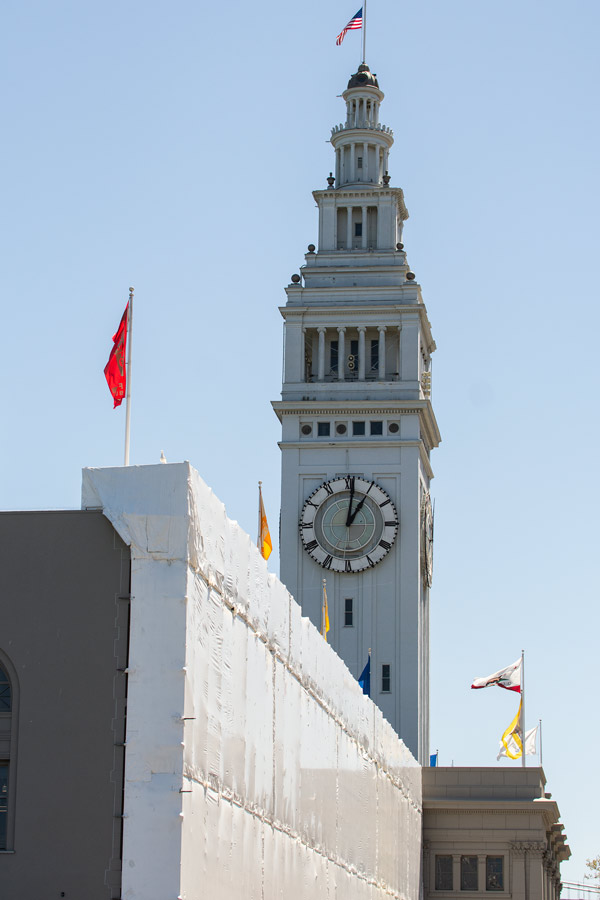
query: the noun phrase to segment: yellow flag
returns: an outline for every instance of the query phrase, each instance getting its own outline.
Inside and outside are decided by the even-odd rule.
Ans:
[[[323,582],[323,597],[322,620],[322,635],[327,643],[327,634],[330,629],[330,626],[328,610],[328,603],[325,582]]]
[[[521,714],[522,700],[521,698],[517,714],[514,719],[502,735],[501,742],[501,748],[498,759],[502,756],[506,756],[511,759],[520,759],[523,751],[522,740]]]
[[[272,552],[272,543],[263,502],[261,486],[261,482],[259,482],[259,529],[257,543],[260,553],[266,561]]]

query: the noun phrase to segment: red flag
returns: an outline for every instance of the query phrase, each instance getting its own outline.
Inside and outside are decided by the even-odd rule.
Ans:
[[[110,353],[109,359],[104,369],[104,373],[111,393],[114,400],[114,409],[121,404],[126,392],[126,354],[129,304],[128,302],[116,333],[113,337],[113,347]]]

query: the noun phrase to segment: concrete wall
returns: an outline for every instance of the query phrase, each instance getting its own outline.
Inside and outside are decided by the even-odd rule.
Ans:
[[[0,513],[0,545],[2,549],[0,605],[0,661],[10,674],[17,699],[13,709],[9,793],[11,807],[8,852],[0,852],[0,898],[70,897],[97,900],[120,897],[120,843],[123,754],[125,675],[116,670],[126,667],[128,603],[117,598],[129,590],[129,552],[105,518],[98,512]]]
[[[84,471],[83,506],[100,506],[132,548],[131,642],[125,800],[123,896],[131,900],[261,898],[391,898],[418,900],[421,864],[421,799],[419,766],[374,704],[364,696],[352,675],[300,610],[283,585],[269,571],[248,536],[226,517],[224,508],[188,464]]]

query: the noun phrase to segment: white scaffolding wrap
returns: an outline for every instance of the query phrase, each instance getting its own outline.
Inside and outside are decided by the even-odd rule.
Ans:
[[[83,470],[82,507],[101,508],[132,552],[130,649],[125,777],[122,896],[131,900],[198,900],[205,897],[252,900],[323,898],[355,900],[389,897],[416,900],[419,896],[421,845],[421,777],[416,761],[370,700],[275,576],[270,574],[258,550],[189,464]]]

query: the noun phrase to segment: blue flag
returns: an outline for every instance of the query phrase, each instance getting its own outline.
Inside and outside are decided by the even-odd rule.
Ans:
[[[370,666],[371,658],[369,653],[367,662],[358,680],[358,682],[362,689],[364,694],[370,697]]]
[[[435,754],[431,754],[430,757],[430,767],[437,767],[438,761],[438,753],[436,752]]]

